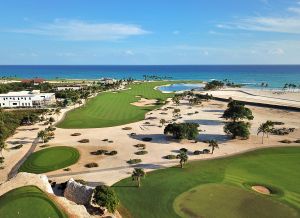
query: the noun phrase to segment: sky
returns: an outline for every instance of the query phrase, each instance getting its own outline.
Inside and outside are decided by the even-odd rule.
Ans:
[[[84,65],[92,64],[99,65],[148,65],[189,64],[300,64],[300,0],[156,0],[33,0],[0,0],[0,65],[28,64],[41,65],[47,64]]]

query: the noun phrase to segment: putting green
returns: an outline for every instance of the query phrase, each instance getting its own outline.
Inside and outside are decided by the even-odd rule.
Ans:
[[[79,159],[80,155],[77,149],[70,147],[62,146],[58,146],[56,147],[48,148],[35,152],[29,156],[27,160],[23,163],[19,170],[21,172],[26,172],[40,174],[40,173],[44,173],[64,168],[76,163]]]
[[[1,196],[0,197],[0,218],[14,218],[18,217],[27,218],[49,218],[47,217],[56,218],[64,218],[68,217],[65,212],[59,209],[54,202],[51,201],[45,193],[38,188],[34,186],[25,186],[10,191]]]
[[[141,188],[136,188],[130,178],[125,179],[115,184],[114,188],[120,199],[123,207],[121,211],[126,211],[125,217],[133,217],[154,218],[159,217],[170,218],[179,217],[174,208],[174,204],[181,194],[185,193],[195,188],[200,190],[204,193],[212,193],[218,197],[213,199],[214,203],[200,206],[198,211],[193,211],[199,216],[211,215],[204,210],[220,210],[215,213],[215,218],[219,217],[217,213],[221,214],[221,217],[229,216],[233,214],[242,215],[239,217],[259,217],[252,214],[250,205],[244,209],[237,203],[240,199],[246,203],[248,198],[252,205],[265,205],[268,209],[268,217],[275,217],[279,214],[286,214],[286,217],[300,217],[300,188],[299,184],[300,178],[300,147],[285,147],[283,148],[271,148],[259,150],[231,157],[211,160],[192,161],[185,165],[183,169],[176,167],[158,170],[148,173],[145,179],[142,179],[142,184]],[[274,195],[267,196],[254,192],[249,188],[249,184],[265,185],[267,187],[272,187],[279,191]],[[229,213],[227,208],[222,206],[226,200],[233,202],[230,206],[232,211]],[[188,201],[183,205],[187,208],[195,208],[195,202]],[[201,196],[196,197],[202,200],[205,199],[209,202],[209,195],[205,194]],[[230,185],[231,190],[229,194],[224,189],[225,185]],[[207,184],[216,184],[216,192],[213,193],[214,187]]]
[[[253,217],[274,218],[274,213],[278,217],[283,217],[295,218],[299,215],[295,209],[284,204],[278,201],[274,201],[271,196],[264,196],[244,190],[242,188],[224,184],[208,184],[196,187],[178,196],[174,203],[175,210],[180,217],[199,217],[214,218],[218,217],[229,218]],[[213,207],[217,207],[214,210]]]
[[[161,104],[153,106],[141,107],[135,106],[129,103],[137,102],[141,97],[149,99],[155,99],[163,101],[174,94],[166,94],[154,89],[154,87],[178,82],[162,81],[160,82],[150,82],[131,85],[128,90],[121,91],[116,93],[110,92],[101,93],[97,96],[89,101],[86,105],[68,112],[63,121],[56,125],[61,128],[96,128],[116,126],[139,121],[144,119],[146,113],[161,106]]]

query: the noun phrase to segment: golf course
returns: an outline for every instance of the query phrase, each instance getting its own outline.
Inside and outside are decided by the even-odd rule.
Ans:
[[[19,172],[25,172],[39,174],[48,172],[64,168],[76,163],[79,159],[80,155],[77,149],[71,147],[63,146],[58,146],[56,147],[48,148],[35,152],[29,156],[29,158],[24,162],[20,168]]]
[[[35,186],[24,186],[10,191],[6,193],[0,197],[0,217],[3,218],[21,217],[24,218],[42,217],[61,218],[67,218],[68,216],[63,211],[59,209],[56,205],[45,193]]]
[[[57,127],[62,128],[67,128],[71,129],[76,128],[98,128],[116,126],[143,120],[146,113],[160,106],[160,102],[157,105],[151,106],[140,107],[130,104],[138,101],[142,97],[148,99],[156,99],[163,102],[168,98],[173,96],[173,94],[165,94],[158,90],[154,90],[155,87],[173,83],[179,83],[180,81],[175,82],[165,81],[159,82],[150,82],[130,85],[129,89],[116,92],[106,92],[102,93],[90,100],[84,105],[67,113],[63,121],[58,124]]]
[[[254,151],[230,157],[210,160],[192,161],[185,165],[183,169],[179,167],[175,167],[154,171],[147,174],[142,180],[142,186],[138,189],[135,183],[129,178],[122,180],[114,185],[114,189],[119,195],[121,202],[120,210],[123,217],[142,217],[146,218],[155,217],[204,217],[208,218],[223,217],[228,218],[251,217],[262,217],[266,218],[283,217],[300,217],[300,186],[298,185],[300,180],[300,147],[286,147],[284,148],[271,148]],[[258,193],[250,188],[255,185],[263,186],[271,190],[269,195]]]

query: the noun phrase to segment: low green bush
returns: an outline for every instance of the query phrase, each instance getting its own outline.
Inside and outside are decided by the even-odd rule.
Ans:
[[[144,155],[148,153],[147,151],[143,150],[135,152],[136,155]]]
[[[86,166],[84,167],[91,168],[98,167],[98,164],[96,163],[89,163],[84,165]]]
[[[106,151],[105,155],[109,155],[112,156],[117,155],[118,152],[114,150],[113,151],[107,152]]]
[[[82,139],[77,142],[81,143],[89,143],[89,139]]]
[[[173,159],[177,159],[177,156],[175,155],[167,155],[163,157],[165,158],[163,159],[171,159],[169,160]]]
[[[126,162],[129,164],[135,164],[140,163],[143,161],[140,159],[130,159],[130,160]]]

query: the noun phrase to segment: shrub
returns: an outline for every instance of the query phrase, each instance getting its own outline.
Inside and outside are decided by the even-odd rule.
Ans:
[[[98,164],[93,162],[94,163],[89,163],[84,165],[85,167],[90,168],[98,167]]]
[[[71,169],[69,168],[66,168],[62,170],[66,171],[71,171]]]
[[[203,151],[195,150],[193,154],[195,155],[199,155],[203,153],[201,152]]]
[[[121,129],[123,130],[132,130],[132,127],[125,127],[123,128]]]
[[[108,143],[113,143],[114,141],[113,140],[109,140]]]
[[[300,139],[299,139],[294,142],[296,143],[300,143]]]
[[[23,147],[23,144],[22,144],[15,146],[9,149],[13,150],[17,150]]]
[[[164,132],[164,134],[171,134],[176,139],[187,139],[192,140],[190,139],[195,139],[198,137],[199,133],[198,129],[199,125],[200,124],[194,123],[182,123],[178,124],[174,123],[173,124],[169,124],[165,127]]]
[[[289,144],[293,142],[292,141],[287,139],[285,139],[278,142]]]
[[[89,139],[82,139],[77,142],[81,143],[89,143]]]
[[[211,153],[210,152],[210,150],[208,149],[203,149],[202,153],[205,154]]]
[[[113,156],[116,155],[118,152],[114,150],[113,151],[107,152],[104,154],[107,155]]]
[[[146,145],[144,144],[137,144],[135,145],[134,146],[134,147],[144,149],[146,149]]]
[[[126,162],[129,164],[135,164],[140,163],[143,161],[140,159],[130,159],[130,160]]]
[[[135,152],[136,155],[144,155],[148,153],[147,151],[143,150]]]
[[[238,101],[232,100],[228,105],[228,107],[224,112],[222,117],[228,120],[229,119],[235,122],[236,121],[244,119],[253,120],[254,116],[253,118],[252,112],[249,108],[245,107],[246,106],[242,103]]]
[[[204,90],[215,90],[223,88],[225,84],[221,81],[215,80],[209,82],[205,85]]]
[[[132,137],[138,135],[135,133],[130,133],[131,138]]]
[[[108,141],[108,139],[104,139],[101,141]]]
[[[72,133],[71,136],[80,136],[82,134],[80,133]]]
[[[147,142],[152,141],[152,138],[150,137],[146,137],[142,138],[142,141],[146,141]]]
[[[94,152],[90,152],[90,154],[95,155],[100,155],[105,154],[109,151],[105,150],[101,150],[103,149],[95,151]]]
[[[176,155],[167,155],[163,157],[166,159],[171,159],[169,160],[173,159],[177,159]]]
[[[47,131],[55,131],[57,129],[53,126],[50,126],[45,129]]]
[[[106,207],[109,212],[114,213],[120,201],[119,200],[117,195],[113,189],[109,187],[104,185],[100,185],[95,188],[93,194],[93,198],[92,200],[93,202],[101,207]]]

